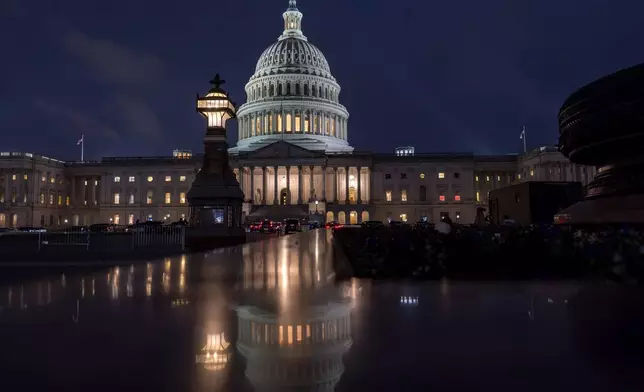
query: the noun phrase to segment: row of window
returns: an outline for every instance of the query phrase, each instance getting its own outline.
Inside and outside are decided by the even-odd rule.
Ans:
[[[407,194],[407,190],[401,190],[401,201],[403,202],[407,202],[408,200]],[[392,191],[386,191],[385,194],[385,199],[388,203],[392,201]],[[426,191],[421,191],[421,198],[420,196],[421,201],[426,201]],[[454,201],[460,202],[461,201],[461,197],[459,194],[455,194],[457,195],[454,195]],[[439,195],[439,201],[444,202],[446,201],[446,196],[444,195]],[[478,191],[477,193],[477,198],[478,196]]]
[[[17,174],[12,174],[12,179],[13,181],[17,180],[18,176]],[[49,182],[51,183],[55,183],[55,177],[49,177]],[[27,174],[25,174],[22,176],[25,181],[29,179],[29,175]],[[42,176],[41,179],[42,182],[46,182],[47,180],[47,176]],[[3,180],[5,178],[0,178],[0,180]]]
[[[445,172],[441,172],[437,173],[437,178],[439,179],[443,179],[447,178]],[[404,173],[400,173],[400,179],[406,179],[408,178],[407,173],[402,172]],[[456,172],[452,174],[455,180],[460,178],[460,173]],[[389,173],[385,173],[385,179],[391,179],[392,175]],[[426,177],[425,173],[420,173],[419,177],[421,178],[419,179],[425,179]]]
[[[449,212],[443,211],[444,212],[440,212],[440,221],[442,221],[446,219],[451,219],[450,216]],[[399,217],[401,222],[408,222],[408,214],[404,213],[403,213],[399,215]],[[461,215],[459,211],[456,211],[455,214],[456,222],[460,222]],[[421,222],[428,222],[428,218],[426,215],[422,215],[424,216],[421,216]],[[387,216],[388,221],[392,221],[392,213],[388,211]]]
[[[153,204],[154,194],[154,190],[148,190],[146,197],[146,204]],[[164,204],[172,204],[172,192],[165,192],[164,197]],[[121,195],[118,191],[113,194],[113,204],[118,205],[121,203]],[[179,192],[179,204],[186,204],[186,192]],[[135,204],[135,194],[129,193],[127,199],[127,204]]]
[[[129,176],[128,178],[128,182],[133,183],[137,180],[135,176]],[[121,177],[119,176],[114,176],[114,182],[116,183],[120,183],[121,181]],[[172,182],[172,176],[165,176],[165,183]],[[186,180],[186,176],[179,176],[179,181],[181,182],[185,182]],[[148,176],[147,178],[147,182],[152,182],[154,181],[154,177],[152,176]],[[85,181],[85,185],[87,185],[87,181]],[[95,185],[97,185],[96,182],[95,180]]]

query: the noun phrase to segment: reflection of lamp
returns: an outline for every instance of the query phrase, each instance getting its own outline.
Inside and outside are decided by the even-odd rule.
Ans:
[[[315,211],[317,215],[318,212],[318,207],[319,201],[317,200],[315,201],[316,211]]]
[[[230,344],[226,339],[223,332],[218,334],[208,334],[206,343],[201,352],[203,353],[197,356],[196,362],[203,364],[206,370],[215,371],[219,371],[225,368],[226,364],[228,363],[231,356],[230,352],[228,350]]]

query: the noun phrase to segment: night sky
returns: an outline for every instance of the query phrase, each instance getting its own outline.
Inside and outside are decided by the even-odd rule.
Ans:
[[[527,125],[529,147],[557,143],[557,112],[564,99],[576,88],[607,73],[644,61],[644,2],[640,0],[418,0],[396,1],[298,0],[298,6],[303,15],[303,33],[324,53],[342,89],[340,100],[349,109],[349,142],[358,150],[391,152],[396,145],[414,145],[417,152],[517,153],[522,149],[521,126]],[[83,132],[86,140],[85,157],[170,155],[172,148],[188,148],[201,152],[205,122],[194,110],[196,93],[206,93],[209,81],[218,71],[228,83],[224,86],[238,104],[245,102],[244,88],[262,51],[276,40],[283,30],[282,13],[287,7],[288,0],[93,0],[0,0],[0,130],[0,150],[34,152],[62,159],[78,159],[80,152],[75,143]],[[236,142],[236,123],[229,127],[230,143]]]

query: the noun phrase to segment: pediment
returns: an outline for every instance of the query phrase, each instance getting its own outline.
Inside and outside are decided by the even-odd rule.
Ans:
[[[249,153],[245,154],[245,158],[314,158],[325,157],[324,153],[309,150],[285,141],[276,141],[276,142]]]

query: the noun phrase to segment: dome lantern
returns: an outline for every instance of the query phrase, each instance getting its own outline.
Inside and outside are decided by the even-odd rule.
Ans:
[[[298,9],[296,0],[289,0],[289,6],[287,10],[283,15],[284,21],[284,31],[279,40],[290,38],[296,38],[301,39],[306,41],[308,39],[303,35],[301,27],[303,15]]]

